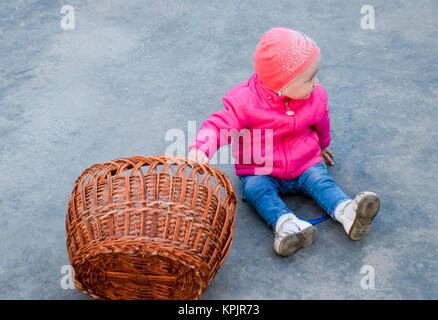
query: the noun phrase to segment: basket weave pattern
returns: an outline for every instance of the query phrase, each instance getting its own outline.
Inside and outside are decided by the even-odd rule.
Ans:
[[[67,246],[70,261],[75,271],[74,281],[77,288],[96,299],[199,299],[225,259],[230,249],[234,230],[236,199],[232,185],[227,176],[219,170],[207,164],[201,164],[179,156],[157,155],[159,156],[122,158],[102,164],[97,164],[84,171],[76,181],[69,200],[66,218]]]

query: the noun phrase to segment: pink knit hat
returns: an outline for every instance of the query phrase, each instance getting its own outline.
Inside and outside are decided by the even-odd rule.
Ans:
[[[301,32],[290,29],[277,27],[270,30],[264,34],[256,48],[254,56],[254,61],[255,71],[259,79],[265,87],[277,93],[303,71],[313,60],[320,50],[312,39]]]

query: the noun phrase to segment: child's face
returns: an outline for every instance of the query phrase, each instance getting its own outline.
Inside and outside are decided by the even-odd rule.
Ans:
[[[295,100],[301,99],[305,99],[309,98],[311,93],[315,87],[319,84],[319,80],[317,79],[316,74],[321,64],[321,55],[319,52],[317,55],[307,68],[290,83],[286,87],[281,90],[281,94]]]

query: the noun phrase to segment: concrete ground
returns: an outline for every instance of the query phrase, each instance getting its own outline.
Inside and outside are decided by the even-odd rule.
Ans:
[[[69,195],[77,177],[91,165],[122,157],[163,154],[171,143],[164,138],[171,129],[180,129],[187,138],[189,121],[196,121],[197,129],[210,114],[223,108],[221,100],[225,93],[253,73],[253,52],[262,34],[274,26],[294,28],[311,36],[321,48],[323,63],[318,74],[321,83],[326,89],[331,110],[332,140],[330,148],[335,154],[335,166],[328,168],[338,183],[351,198],[363,190],[373,190],[381,197],[381,209],[367,238],[358,242],[350,241],[339,224],[330,220],[317,225],[319,231],[316,243],[288,258],[278,257],[272,249],[273,234],[249,204],[241,201],[240,182],[231,163],[214,165],[229,175],[239,198],[233,244],[227,259],[201,299],[438,299],[438,218],[437,177],[438,167],[437,90],[438,4],[433,1],[290,1],[151,1],[22,0],[3,3],[0,13],[0,176],[4,182],[0,184],[0,299],[90,299],[77,290],[62,288],[63,266],[69,264],[66,248],[65,216]],[[283,199],[293,211],[304,217],[319,217],[323,211],[309,198],[288,196]],[[75,9],[75,30],[64,30],[61,26],[61,6],[69,4]],[[375,29],[361,29],[361,7],[368,4],[375,8]]]

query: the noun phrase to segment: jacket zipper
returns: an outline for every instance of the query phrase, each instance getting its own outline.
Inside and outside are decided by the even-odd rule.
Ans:
[[[283,151],[285,162],[285,171],[284,176],[286,179],[284,180],[287,180],[288,166],[288,159],[287,155],[286,142],[285,143],[286,137],[284,137],[283,140]]]
[[[290,175],[290,174],[288,171],[288,166],[287,155],[289,154],[290,156],[290,160],[292,160],[293,155],[289,153],[289,148],[287,148],[287,144],[284,144],[286,151],[285,149],[286,161],[286,176],[288,180]],[[288,99],[284,101],[284,104],[286,112],[290,110],[289,105]],[[289,127],[291,130],[291,134],[293,133],[295,126],[295,121],[292,127],[289,123]],[[293,117],[293,113],[292,115],[288,115],[288,117]],[[288,136],[287,135],[285,140],[287,141]],[[290,119],[290,121],[293,121],[295,119]]]

